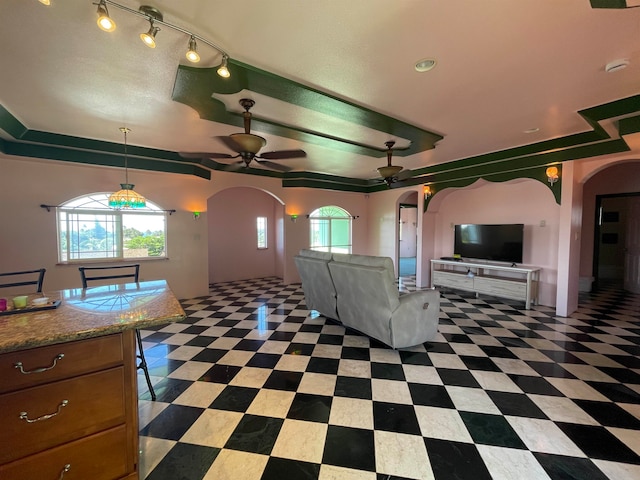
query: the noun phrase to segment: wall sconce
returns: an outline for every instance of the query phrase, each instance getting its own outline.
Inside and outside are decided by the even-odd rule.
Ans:
[[[297,214],[292,214],[291,216],[290,214],[291,221],[294,223],[296,223],[298,216]]]
[[[551,166],[546,169],[546,173],[547,179],[551,186],[553,186],[556,181],[558,180],[559,176],[559,172],[558,168],[554,166]]]
[[[195,211],[194,210],[193,215],[194,220],[198,220],[200,217],[201,213],[199,211]]]
[[[433,193],[430,186],[426,185],[423,187],[423,191],[424,199],[426,200],[433,195]]]

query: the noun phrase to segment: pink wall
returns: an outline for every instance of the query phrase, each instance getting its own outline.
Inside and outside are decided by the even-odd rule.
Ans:
[[[523,265],[541,267],[539,304],[555,306],[559,220],[560,208],[548,187],[539,181],[528,179],[522,179],[503,183],[491,183],[480,179],[472,185],[463,189],[447,189],[437,193],[431,200],[423,225],[423,232],[433,232],[433,236],[427,235],[423,241],[422,270],[428,272],[430,259],[453,255],[454,232],[453,225],[465,223],[490,224],[507,223],[521,223],[525,225],[524,240]]]
[[[585,182],[583,190],[583,204],[580,270],[580,277],[591,277],[593,273],[593,262],[594,242],[596,195],[640,192],[640,161],[632,161],[609,166],[597,172]]]
[[[209,282],[215,283],[246,279],[276,276],[282,270],[277,268],[278,250],[282,248],[282,232],[277,229],[281,224],[283,205],[274,198],[258,188],[236,187],[224,190],[211,197],[207,204],[209,231]],[[256,217],[264,217],[268,218],[267,231],[267,249],[257,249]]]

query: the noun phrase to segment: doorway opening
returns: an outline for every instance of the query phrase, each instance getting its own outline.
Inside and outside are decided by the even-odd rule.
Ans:
[[[416,276],[417,246],[417,204],[405,203],[401,203],[399,207],[398,242],[398,275],[401,277],[412,276]]]
[[[597,195],[596,199],[594,251],[593,267],[594,277],[594,287],[613,286],[635,293],[640,293],[640,193]]]

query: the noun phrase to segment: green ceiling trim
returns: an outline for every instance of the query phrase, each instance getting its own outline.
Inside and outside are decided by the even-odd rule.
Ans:
[[[443,191],[448,188],[464,188],[474,183],[480,178],[492,182],[503,182],[523,178],[529,178],[540,182],[551,190],[557,204],[561,205],[562,164],[553,164],[559,169],[559,179],[551,186],[546,175],[546,168],[542,168],[538,166],[515,171],[510,171],[496,172],[480,177],[454,178],[445,181],[425,183],[431,187],[432,195],[425,199],[423,211],[426,212],[429,204],[436,194]]]
[[[640,116],[631,117],[625,118],[620,120],[618,124],[618,129],[621,136],[629,135],[640,132]]]
[[[319,180],[299,179],[285,179],[283,182],[283,187],[291,188],[292,187],[299,187],[331,190],[358,193],[370,193],[370,189],[367,187],[350,184],[342,183],[338,181],[332,182]],[[340,177],[336,177],[336,180],[340,180]]]
[[[28,130],[25,126],[10,113],[4,106],[0,105],[0,127],[13,137],[17,139],[21,138]]]
[[[631,8],[627,6],[626,0],[590,0],[592,8],[620,9],[627,8]]]
[[[116,155],[93,151],[77,150],[77,149],[25,143],[11,142],[4,141],[0,146],[2,152],[8,155],[12,155],[50,160],[56,160],[94,165],[118,167],[124,167],[124,160],[121,151]],[[128,155],[128,167],[142,170],[193,175],[209,180],[212,176],[210,171],[193,164],[168,162],[159,162],[154,158],[142,158]]]
[[[545,166],[553,163],[624,152],[630,150],[623,138],[611,138],[599,122],[623,117],[616,123],[621,136],[640,132],[640,115],[631,116],[640,112],[640,94],[579,111],[592,130],[563,137],[412,170],[409,178],[393,185],[394,188],[426,184],[439,188],[439,184],[455,181],[472,182],[479,178],[494,179],[501,173],[517,178],[539,176]],[[129,167],[144,170],[186,174],[211,180],[211,171],[227,171],[281,179],[283,187],[301,187],[370,193],[389,189],[380,179],[358,179],[308,172],[279,172],[270,170],[232,166],[207,159],[186,159],[174,152],[130,145],[127,149],[131,156]],[[123,144],[87,139],[29,129],[0,104],[0,128],[18,141],[0,141],[0,150],[6,154],[106,166],[122,166]],[[184,85],[189,85],[194,89],[184,91],[184,95],[206,96],[211,100],[200,104],[208,114],[213,111],[242,128],[241,115],[227,112],[221,102],[211,99],[211,85],[202,81],[206,77],[218,85],[225,85],[230,92],[246,85],[254,91],[261,91],[253,83],[272,78],[270,84],[263,90],[268,94],[279,84],[285,91],[279,98],[305,106],[316,94],[330,99],[313,108],[320,111],[345,102],[333,103],[333,97],[311,90],[300,90],[300,85],[234,61],[233,68],[234,76],[229,84],[211,71],[203,77],[202,69],[181,66],[177,76],[195,76]],[[372,115],[368,120],[383,122],[385,117],[366,109],[348,104],[344,108],[353,114]],[[349,146],[360,154],[366,148],[375,156],[381,156],[381,150],[355,145]],[[293,134],[305,139],[318,137],[314,133],[291,129]],[[265,121],[256,120],[272,127],[279,132],[288,127]],[[402,123],[386,117],[391,127]],[[348,144],[338,139],[337,143],[343,146]],[[407,154],[407,150],[395,153]],[[296,98],[308,95],[307,99]],[[402,132],[397,135],[407,137]]]
[[[410,140],[411,144],[409,148],[394,152],[399,156],[411,155],[434,148],[436,142],[442,139],[442,136],[349,102],[299,83],[243,63],[231,60],[228,65],[232,76],[226,80],[217,75],[216,68],[202,68],[179,65],[172,99],[196,109],[202,119],[243,127],[242,115],[232,112],[227,112],[223,103],[211,96],[215,93],[220,94],[234,94],[243,90],[247,90],[366,127]],[[255,130],[325,147],[379,158],[384,156],[385,149],[381,146],[365,145],[354,140],[312,130],[278,123],[253,117],[252,126]]]

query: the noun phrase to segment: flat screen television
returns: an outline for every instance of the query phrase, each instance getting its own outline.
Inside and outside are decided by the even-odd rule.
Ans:
[[[523,248],[524,224],[496,224],[490,225],[468,224],[455,225],[454,254],[466,259],[480,259],[500,262],[523,263]]]

